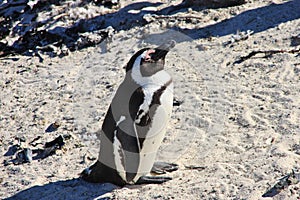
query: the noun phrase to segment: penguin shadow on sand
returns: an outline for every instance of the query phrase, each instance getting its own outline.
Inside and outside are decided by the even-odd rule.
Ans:
[[[95,199],[110,199],[108,194],[114,190],[122,187],[115,185],[111,183],[90,183],[80,178],[74,178],[67,180],[61,180],[53,182],[48,183],[43,185],[37,185],[21,191],[10,197],[3,199],[6,200],[26,200],[30,199],[35,200],[42,200],[63,199],[74,199],[78,200]],[[124,186],[130,189],[140,188],[144,186],[144,183],[139,185],[126,185]],[[159,174],[159,170],[154,167],[152,170]],[[158,162],[155,164],[165,164],[162,162]],[[161,174],[165,174],[162,171]]]
[[[105,194],[110,192],[119,187],[109,183],[99,183],[97,184],[93,183],[89,183],[78,178],[73,178],[75,179],[64,180],[53,182],[39,186],[34,186],[27,189],[21,191],[12,196],[5,199],[6,200],[23,200],[27,199],[38,200],[67,199],[74,199],[78,200],[91,199],[106,199]]]

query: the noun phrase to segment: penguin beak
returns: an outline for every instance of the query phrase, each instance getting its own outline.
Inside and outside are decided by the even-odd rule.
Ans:
[[[173,40],[171,40],[167,42],[156,48],[154,52],[150,54],[152,60],[157,61],[161,59],[164,59],[167,54],[171,48],[172,49],[176,44],[177,43]]]

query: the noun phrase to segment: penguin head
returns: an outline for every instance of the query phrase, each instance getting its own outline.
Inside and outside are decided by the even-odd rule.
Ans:
[[[170,49],[174,47],[176,43],[174,40],[170,40],[172,41],[167,42],[156,48],[145,48],[140,50],[134,54],[128,63],[126,67],[126,72],[133,71],[138,71],[141,77],[149,77],[160,71],[164,69],[165,60],[165,56],[166,56]]]

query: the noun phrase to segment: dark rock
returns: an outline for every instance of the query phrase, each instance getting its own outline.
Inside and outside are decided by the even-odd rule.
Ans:
[[[45,132],[50,133],[48,132],[53,132],[57,130],[59,128],[60,124],[58,121],[55,122],[49,125],[45,131]]]
[[[32,161],[32,150],[28,148],[24,148],[24,149],[16,154],[16,158],[13,162],[15,163],[13,164],[20,164],[30,162]]]
[[[63,136],[59,135],[61,136],[59,136],[52,141],[46,143],[44,147],[47,148],[52,147],[56,147],[60,149],[65,143],[64,140]]]

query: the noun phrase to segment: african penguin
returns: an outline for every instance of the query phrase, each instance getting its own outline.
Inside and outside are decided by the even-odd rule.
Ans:
[[[162,183],[171,179],[170,177],[152,176],[147,175],[151,172],[161,173],[173,171],[179,169],[176,164],[161,162],[155,162],[156,153],[164,137],[167,125],[171,114],[173,102],[173,85],[171,76],[164,70],[165,58],[169,50],[175,46],[175,41],[172,40],[156,48],[145,48],[140,50],[133,55],[126,66],[126,73],[124,81],[121,83],[113,98],[102,125],[100,137],[100,151],[98,159],[96,163],[83,171],[81,174],[82,179],[91,182],[108,182],[122,186],[126,184],[135,184]]]

